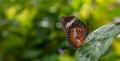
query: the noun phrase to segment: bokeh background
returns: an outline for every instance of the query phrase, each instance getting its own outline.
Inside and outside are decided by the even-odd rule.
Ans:
[[[90,28],[90,32],[105,24],[113,22],[117,22],[120,21],[120,0],[0,0],[0,61],[75,61],[75,50],[69,46],[68,42],[67,44],[65,33],[62,27],[60,20],[61,16],[64,16],[73,15],[80,19],[83,22]],[[120,35],[114,39],[114,40],[108,51],[107,51],[105,55],[100,58],[99,61],[120,61]]]

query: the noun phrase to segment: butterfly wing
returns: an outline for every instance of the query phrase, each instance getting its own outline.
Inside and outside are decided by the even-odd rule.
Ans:
[[[83,44],[84,40],[88,34],[89,32],[88,27],[87,29],[87,25],[86,27],[85,24],[80,21],[80,20],[73,16],[66,16],[62,17],[62,22],[64,29],[66,33],[66,37],[69,43],[73,48],[77,49],[78,48]]]

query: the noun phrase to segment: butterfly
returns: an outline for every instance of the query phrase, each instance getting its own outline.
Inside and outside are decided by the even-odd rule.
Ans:
[[[75,49],[77,49],[81,46],[82,46],[83,43],[89,32],[89,30],[87,26],[77,18],[74,16],[62,16],[61,18],[61,22],[65,31],[66,35],[66,39],[67,39],[69,44]]]

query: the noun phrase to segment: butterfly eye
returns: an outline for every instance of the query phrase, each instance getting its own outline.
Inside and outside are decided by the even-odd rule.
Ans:
[[[63,16],[61,22],[62,20],[62,23],[66,32],[66,37],[68,41],[68,42],[72,47],[76,49],[80,47],[80,45],[81,47],[85,39],[88,34],[88,30],[89,31],[86,25],[80,21],[80,20],[73,16]]]

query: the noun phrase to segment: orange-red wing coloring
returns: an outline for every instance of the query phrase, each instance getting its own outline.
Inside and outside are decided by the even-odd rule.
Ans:
[[[63,16],[61,19],[62,24],[66,33],[66,37],[69,43],[73,48],[77,49],[83,44],[84,40],[88,34],[89,32],[87,25],[86,27],[85,24],[80,21],[80,20],[73,16]]]

